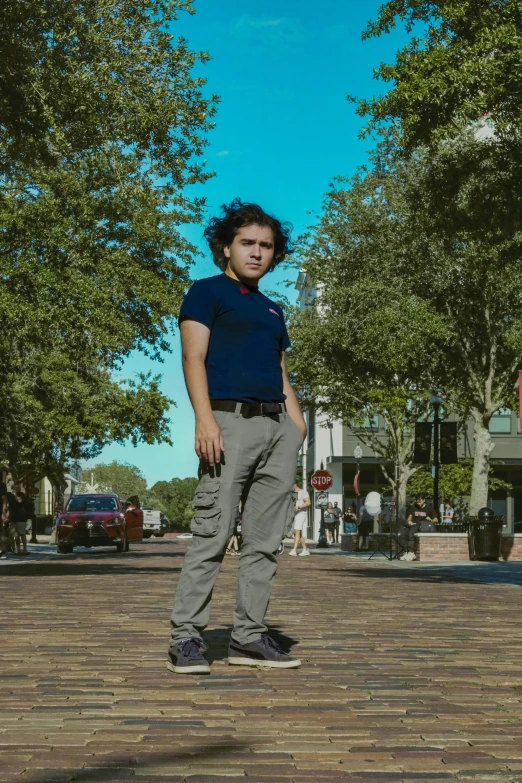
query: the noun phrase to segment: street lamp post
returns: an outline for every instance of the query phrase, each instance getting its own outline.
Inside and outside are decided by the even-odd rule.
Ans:
[[[360,467],[360,461],[363,455],[363,451],[360,445],[361,444],[357,444],[354,450],[353,454],[356,461],[356,481],[354,487],[356,494],[356,506],[357,520],[359,519],[360,503],[359,481]]]
[[[433,478],[434,484],[433,497],[434,507],[438,520],[440,515],[439,505],[439,484],[440,462],[440,412],[440,407],[442,403],[442,399],[439,395],[429,394],[429,400],[433,407],[434,411],[434,447],[433,470]]]

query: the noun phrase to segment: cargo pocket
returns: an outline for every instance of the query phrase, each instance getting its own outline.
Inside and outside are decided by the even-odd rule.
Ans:
[[[193,505],[194,509],[194,517],[191,523],[191,532],[195,535],[206,537],[211,537],[217,535],[219,529],[219,525],[221,514],[221,509],[216,505],[219,491],[219,479],[212,479],[205,475],[200,481],[196,489]]]
[[[219,479],[211,478],[204,476],[198,483],[195,494],[193,504],[194,509],[205,509],[214,507],[216,505],[217,497],[219,490]]]
[[[191,532],[195,535],[206,537],[211,537],[217,535],[219,528],[219,524],[221,513],[221,509],[217,508],[211,509],[196,509],[194,517],[191,523]]]

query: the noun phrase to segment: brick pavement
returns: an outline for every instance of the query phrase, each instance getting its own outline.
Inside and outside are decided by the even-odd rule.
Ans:
[[[269,623],[304,661],[302,669],[293,671],[245,670],[224,664],[234,596],[237,558],[227,558],[216,589],[212,624],[205,636],[211,647],[212,676],[197,678],[170,675],[164,664],[172,597],[185,545],[165,540],[147,542],[122,555],[101,550],[48,558],[32,563],[11,564],[0,571],[1,606],[0,691],[0,781],[42,783],[57,781],[127,781],[135,783],[208,783],[240,780],[273,783],[306,783],[343,780],[376,781],[522,781],[521,589],[517,586],[457,580],[434,569],[402,569],[383,562],[313,554],[309,559],[283,557],[269,611]]]

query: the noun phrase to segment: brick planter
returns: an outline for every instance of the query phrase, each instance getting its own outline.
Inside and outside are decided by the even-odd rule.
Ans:
[[[415,535],[415,552],[417,560],[423,562],[445,562],[470,561],[468,542],[468,535],[464,533],[420,533]],[[522,533],[509,536],[503,536],[502,545],[502,559],[512,561],[522,561]],[[372,552],[379,548],[387,551],[389,544],[389,536],[385,534],[375,534],[370,534],[369,548]],[[358,535],[354,534],[342,534],[340,538],[341,550],[348,552],[355,551]]]
[[[423,562],[458,561],[464,561],[469,560],[468,535],[465,533],[450,533],[446,534],[436,533],[419,533],[415,535],[415,551],[416,559]]]
[[[424,562],[438,562],[465,561],[470,560],[467,533],[420,533],[415,535],[415,552],[417,560]],[[502,560],[522,561],[522,533],[509,536],[503,536],[502,543]]]

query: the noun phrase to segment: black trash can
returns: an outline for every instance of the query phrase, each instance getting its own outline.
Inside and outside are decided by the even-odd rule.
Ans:
[[[488,507],[484,507],[479,511],[477,516],[470,517],[469,522],[468,538],[470,558],[472,560],[489,561],[498,561],[501,555],[502,537],[502,532],[504,520],[504,516],[495,516],[494,510]]]

